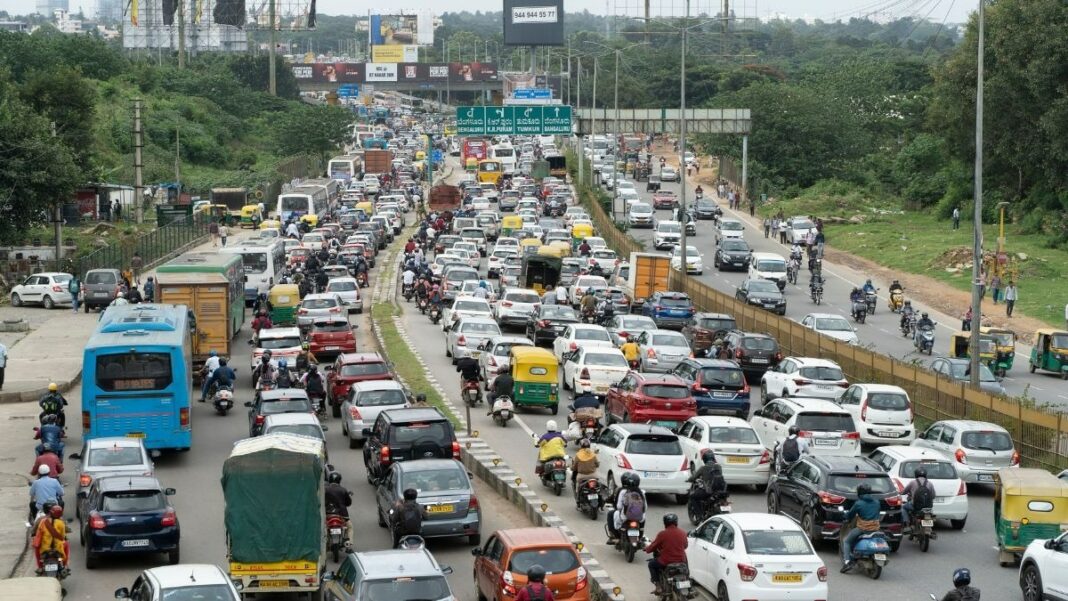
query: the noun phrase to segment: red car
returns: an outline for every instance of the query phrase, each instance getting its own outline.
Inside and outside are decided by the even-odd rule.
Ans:
[[[392,371],[384,358],[377,353],[353,353],[340,354],[333,364],[327,367],[327,393],[334,417],[340,417],[340,408],[344,399],[348,397],[351,386],[355,383],[374,380],[390,380],[394,379]]]
[[[327,358],[333,358],[342,353],[357,351],[356,340],[351,326],[346,318],[341,316],[315,318],[308,334],[309,351],[318,359]]]
[[[661,190],[653,193],[653,203],[654,209],[674,209],[677,203],[677,196],[675,192],[665,190]]]
[[[697,405],[690,389],[684,381],[674,375],[642,373],[632,371],[616,385],[609,388],[605,402],[606,419],[610,422],[639,423],[650,423],[676,429],[689,418],[697,415]]]

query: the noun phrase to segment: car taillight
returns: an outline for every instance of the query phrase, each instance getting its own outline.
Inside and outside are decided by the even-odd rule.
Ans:
[[[709,390],[708,389],[701,386],[700,383],[695,382],[692,386],[692,390],[696,392],[706,392]]]
[[[514,581],[510,572],[507,571],[502,574],[500,583],[502,591],[505,595],[513,597],[517,595],[517,590],[514,585]]]
[[[909,424],[913,423],[914,419],[914,412],[911,403],[908,403],[907,406],[908,418],[908,422]]]
[[[461,458],[460,449],[460,444],[456,441],[451,442],[452,457],[458,460]]]
[[[902,504],[902,498],[898,495],[894,495],[886,498],[886,502],[888,506],[893,507],[900,507]]]
[[[466,346],[466,339],[464,335],[460,335],[457,339],[456,343],[458,347],[459,346]]]
[[[588,368],[583,368],[579,375],[580,379],[588,379],[591,377]]]
[[[965,452],[962,448],[958,448],[954,454],[955,459],[958,463],[965,464],[967,463],[967,457]]]
[[[328,310],[331,313],[338,313],[342,310],[341,309],[340,307],[334,307]]]
[[[769,450],[764,450],[760,459],[759,464],[762,465],[770,463],[771,457]]]
[[[852,432],[845,432],[841,435],[843,439],[852,440],[859,440],[860,436],[859,437],[859,432],[854,431]]]
[[[798,436],[804,438],[812,438],[814,433],[810,431],[799,431]]]
[[[742,581],[749,582],[755,580],[757,573],[757,569],[750,565],[738,562],[737,567],[739,575]]]
[[[94,530],[100,530],[106,528],[106,521],[95,511],[90,513],[90,518],[89,523],[90,527]]]
[[[807,385],[811,383],[810,381],[805,379],[798,378],[793,380],[794,384],[797,386],[802,386]]]
[[[190,408],[181,408],[179,413],[180,421],[180,426],[184,428],[189,427],[190,423]]]
[[[298,308],[298,315],[306,315],[308,312],[308,310],[304,308],[300,308],[299,310]]]
[[[963,480],[960,483],[957,493],[956,492],[957,496],[962,496],[967,495],[967,489],[965,484]]]
[[[571,342],[569,345],[569,349],[572,351],[578,350],[577,349],[578,347],[576,343],[575,342]]]
[[[359,411],[355,405],[350,405],[349,410],[350,419],[355,420],[362,420],[362,416]]]
[[[255,415],[254,423],[257,425],[263,425],[263,424],[265,420],[265,416],[263,415],[257,415],[256,417]]]
[[[627,338],[629,337],[629,333],[627,332],[619,332],[618,335],[621,338]]]
[[[736,349],[735,354],[736,358],[740,358],[744,357],[745,354],[741,348],[737,348],[739,349]]]
[[[539,320],[537,324],[539,328],[540,327],[544,328],[549,327],[550,322],[547,320]]]
[[[498,366],[496,359],[491,355],[488,360],[488,362],[489,366],[494,367]]]
[[[61,286],[57,285],[53,285],[52,287],[52,291],[58,293],[63,292],[63,288]]]
[[[92,477],[87,474],[81,474],[79,478],[79,487],[88,487],[92,481]]]
[[[575,590],[576,592],[585,589],[588,584],[587,572],[585,568],[580,566],[576,573],[577,582],[576,580]]]
[[[469,498],[468,511],[469,513],[478,511],[480,507],[479,500],[478,502],[477,496],[473,495]]]
[[[388,445],[384,445],[380,450],[379,455],[379,459],[380,463],[389,463],[390,459],[390,450]]]
[[[817,571],[817,576],[820,582],[826,582],[828,575],[828,570],[826,566],[820,566]]]
[[[843,380],[839,382],[838,381],[837,386],[841,388],[848,388],[849,386],[849,382],[845,380]]]
[[[90,415],[88,411],[82,411],[82,426],[83,434],[90,431],[91,420]]]
[[[682,460],[682,464],[680,468],[680,471],[685,471],[689,469],[689,463],[688,458],[684,456]]]
[[[1012,456],[1011,461],[1011,465],[1015,466],[1020,464],[1020,455],[1018,451],[1014,450]]]
[[[825,491],[818,491],[818,498],[822,504],[831,505],[838,505],[845,502],[846,498],[843,496]]]
[[[630,463],[625,454],[621,454],[617,455],[616,459],[618,467],[625,469],[633,469]]]
[[[897,489],[899,493],[903,493],[905,488],[900,480],[896,478],[891,478],[892,481]]]
[[[513,305],[513,303],[509,301],[502,301],[502,303],[501,303],[503,307],[512,307]]]
[[[654,349],[650,348],[648,349],[647,350],[647,356],[650,358],[655,358],[656,356],[656,352]]]
[[[176,525],[177,521],[176,514],[173,509],[168,508],[168,509],[164,514],[161,520],[161,526],[168,527]]]

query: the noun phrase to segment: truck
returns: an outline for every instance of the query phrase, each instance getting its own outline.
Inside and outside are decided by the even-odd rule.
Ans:
[[[248,189],[243,188],[212,188],[210,191],[210,204],[225,205],[229,211],[233,211],[240,212],[243,207],[248,203]]]
[[[458,187],[446,184],[440,184],[431,188],[429,196],[428,206],[430,211],[440,212],[449,211],[455,211],[460,207],[462,195]]]
[[[631,299],[631,312],[639,312],[643,303],[656,292],[668,290],[668,281],[670,270],[670,257],[665,254],[654,253],[632,252],[629,261],[630,267],[627,281],[624,287],[626,293]]]
[[[314,438],[285,433],[272,433],[236,442],[224,464],[221,481],[224,499],[224,522],[229,576],[244,594],[258,596],[265,593],[302,593],[313,600],[321,595],[321,576],[326,570],[326,538],[325,530],[323,441]]]
[[[367,174],[385,174],[390,173],[393,159],[393,154],[391,150],[373,149],[366,149],[364,152],[364,172]]]

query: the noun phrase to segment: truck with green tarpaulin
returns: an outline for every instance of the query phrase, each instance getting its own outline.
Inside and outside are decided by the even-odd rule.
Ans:
[[[225,505],[224,517],[230,578],[242,584],[242,594],[258,596],[265,593],[302,593],[312,599],[320,598],[321,577],[326,568],[326,543],[323,482],[322,441],[293,434],[277,433],[237,441],[223,467],[222,484]]]

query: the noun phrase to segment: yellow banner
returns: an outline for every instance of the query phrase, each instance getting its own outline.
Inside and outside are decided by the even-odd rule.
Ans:
[[[130,19],[132,25],[137,26],[138,24],[138,0],[131,0],[130,9]]]
[[[393,63],[418,62],[418,46],[412,45],[376,45],[372,47],[372,62],[379,63]]]

